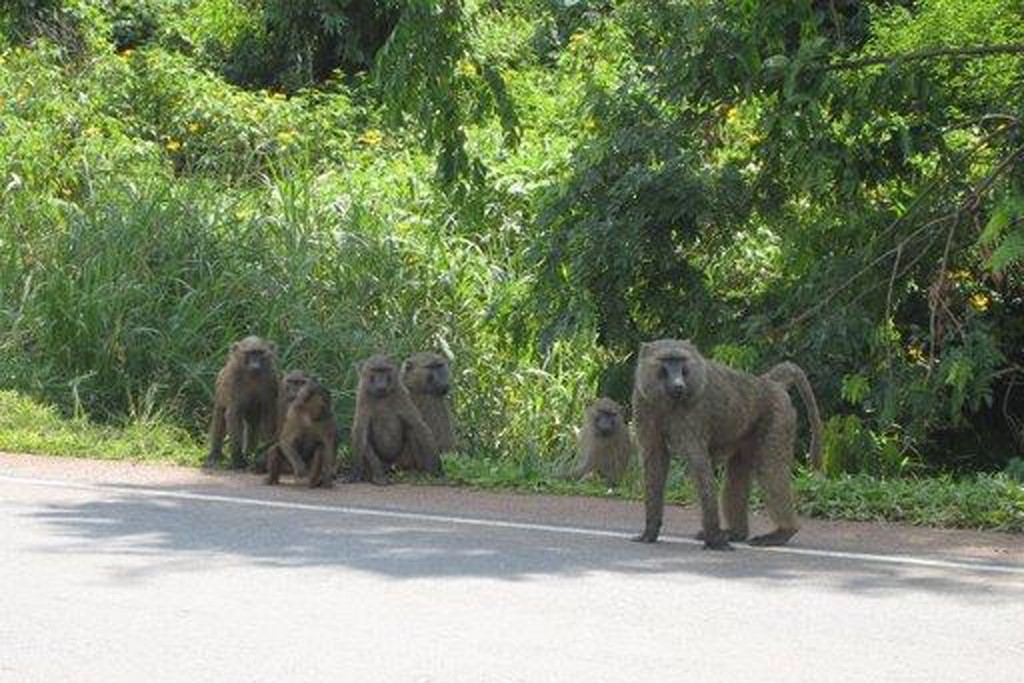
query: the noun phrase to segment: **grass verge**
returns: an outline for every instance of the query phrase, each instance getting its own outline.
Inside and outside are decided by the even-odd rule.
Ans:
[[[803,516],[829,519],[905,523],[926,526],[1024,532],[1024,486],[1002,474],[981,474],[959,478],[944,476],[916,478],[883,479],[862,475],[825,479],[800,471],[795,478],[799,510]],[[205,450],[188,432],[155,418],[137,420],[120,426],[98,425],[83,417],[63,418],[57,411],[11,391],[0,391],[0,451],[79,457],[161,462],[198,467]],[[611,489],[596,481],[572,482],[560,476],[566,465],[528,457],[516,462],[487,457],[456,456],[446,458],[446,470],[451,484],[487,489],[538,493],[583,495],[642,499],[642,482],[636,467],[619,486]],[[671,504],[692,504],[692,491],[681,468],[672,469],[666,498]]]

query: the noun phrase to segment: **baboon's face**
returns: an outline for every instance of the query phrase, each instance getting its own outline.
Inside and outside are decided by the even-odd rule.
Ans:
[[[702,389],[701,374],[701,359],[696,349],[690,342],[667,339],[643,344],[640,351],[638,378],[643,393],[652,398],[659,397],[672,402],[685,403],[696,397]]]
[[[313,420],[318,420],[322,419],[329,413],[330,407],[330,396],[327,390],[311,382],[307,382],[299,391],[295,399],[295,404],[299,406],[307,416]]]
[[[273,369],[276,347],[271,343],[266,342],[258,337],[252,336],[244,339],[234,345],[232,351],[243,370],[249,374],[255,376],[267,374]]]
[[[394,368],[386,367],[372,367],[367,370],[366,385],[368,393],[375,398],[382,398],[387,396],[392,393],[395,385],[395,373]]]
[[[249,373],[254,374],[262,374],[268,371],[270,367],[270,359],[267,353],[263,350],[251,350],[244,353],[244,366]]]
[[[309,376],[304,373],[297,371],[292,371],[284,378],[284,397],[287,403],[291,403],[295,400],[302,388],[308,384],[310,380]]]
[[[594,427],[597,433],[602,436],[610,436],[618,429],[619,415],[615,411],[604,409],[600,409],[595,412],[593,420]]]
[[[664,393],[670,398],[677,401],[683,401],[689,396],[691,389],[689,378],[689,358],[684,354],[667,354],[659,357],[659,377],[663,386]]]
[[[428,393],[444,396],[450,391],[450,373],[448,363],[442,360],[434,360],[424,367],[425,375],[425,382]]]
[[[411,355],[403,364],[403,381],[411,392],[439,396],[445,396],[449,393],[451,386],[450,369],[448,361],[445,357],[439,354],[428,352],[422,352]]]

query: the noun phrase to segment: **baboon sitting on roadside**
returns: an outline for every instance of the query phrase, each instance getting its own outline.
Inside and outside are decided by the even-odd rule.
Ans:
[[[310,375],[300,370],[290,370],[280,381],[278,389],[278,399],[276,411],[277,419],[275,431],[275,440],[280,433],[288,408],[303,386],[313,379]],[[257,454],[254,470],[258,473],[266,473],[266,451]],[[282,464],[284,473],[290,472],[290,468],[286,460]]]
[[[231,440],[231,467],[240,468],[245,466],[247,455],[258,446],[258,435],[262,434],[267,442],[275,437],[277,421],[276,409],[277,405],[278,379],[276,368],[276,346],[256,336],[249,336],[233,344],[223,367],[216,377],[213,415],[210,426],[210,447],[205,466],[211,467],[217,464],[221,457],[225,433]]]
[[[310,487],[332,487],[335,474],[337,429],[331,406],[331,397],[327,389],[314,380],[308,379],[302,386],[295,398],[289,403],[279,434],[277,443],[268,448],[266,453],[267,471],[266,484],[277,484],[285,459],[298,479],[306,476],[306,461],[309,460],[309,474],[308,483]]]
[[[632,452],[632,441],[619,404],[608,398],[600,398],[587,408],[584,422],[579,438],[579,461],[573,477],[579,479],[595,471],[609,486],[616,486],[628,468]]]
[[[382,355],[375,355],[360,364],[355,413],[352,428],[353,481],[368,480],[377,485],[387,484],[385,466],[417,470],[436,475],[442,475],[442,465],[433,435],[413,403],[399,376],[398,369],[392,360]]]
[[[402,381],[408,390],[414,404],[433,435],[438,450],[442,453],[454,450],[455,442],[450,405],[447,399],[451,386],[449,361],[444,355],[430,352],[420,352],[409,356],[402,365]]]
[[[633,393],[634,427],[644,463],[646,519],[644,532],[634,540],[651,543],[658,539],[663,517],[665,483],[671,455],[685,454],[702,509],[702,538],[707,548],[729,549],[729,541],[745,540],[748,535],[748,495],[752,477],[756,478],[763,492],[767,511],[777,529],[751,540],[751,545],[782,545],[798,531],[791,484],[796,414],[786,389],[790,382],[797,384],[812,416],[812,463],[820,462],[820,420],[816,420],[818,410],[803,372],[793,363],[778,365],[762,377],[731,369],[703,357],[691,342],[667,339],[641,344]],[[725,482],[720,499],[725,528],[720,527],[713,473],[713,463],[725,464]]]

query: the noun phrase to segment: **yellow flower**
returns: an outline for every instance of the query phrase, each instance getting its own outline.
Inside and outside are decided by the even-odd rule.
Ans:
[[[135,50],[131,48],[128,48],[120,52],[118,56],[124,59],[128,59],[134,54]]]
[[[91,127],[90,127],[85,130],[85,134],[88,136],[94,136],[99,134],[99,129],[93,126]]]
[[[584,130],[591,131],[595,130],[597,126],[597,122],[592,118],[589,117],[584,120],[583,125]]]
[[[383,141],[384,137],[380,130],[374,129],[368,129],[357,139],[364,144],[371,146],[377,146]]]
[[[195,133],[199,131],[200,127],[201,126],[197,123],[193,122],[188,125],[188,129],[190,132]]]
[[[980,312],[986,311],[989,307],[991,303],[990,298],[985,294],[980,292],[971,296],[968,301],[972,308]]]
[[[181,149],[182,145],[180,141],[174,140],[168,140],[165,145],[166,149],[171,152],[175,152]]]
[[[925,362],[925,354],[923,348],[918,344],[912,344],[907,351],[908,357],[913,361],[919,363]]]
[[[474,64],[470,61],[466,59],[461,59],[456,66],[456,70],[459,75],[469,78],[475,77],[477,74],[477,70]]]
[[[297,131],[293,130],[287,130],[281,131],[277,133],[276,137],[281,144],[285,145],[289,145],[297,139],[298,135]]]
[[[957,283],[962,283],[971,281],[971,272],[964,270],[958,270],[950,273],[949,275],[951,280]]]
[[[736,107],[730,107],[726,113],[726,119],[729,124],[735,124],[739,119],[739,113]]]

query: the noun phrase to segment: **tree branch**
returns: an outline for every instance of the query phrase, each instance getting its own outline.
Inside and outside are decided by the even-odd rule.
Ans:
[[[836,62],[815,67],[809,69],[826,71],[859,69],[868,66],[899,63],[949,57],[972,57],[1013,54],[1024,54],[1024,44],[1002,44],[996,45],[957,47],[944,47],[934,48],[898,55],[875,56]]]

